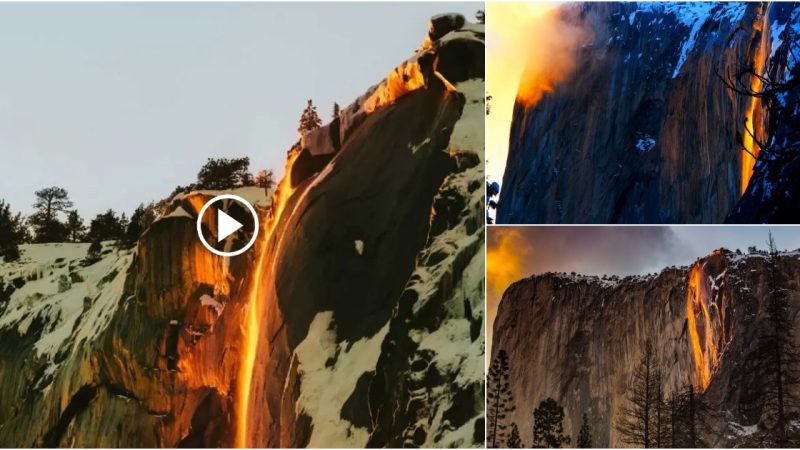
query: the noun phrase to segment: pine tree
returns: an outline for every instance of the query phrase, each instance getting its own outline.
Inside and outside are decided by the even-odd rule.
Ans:
[[[655,448],[664,448],[667,442],[669,433],[668,426],[666,404],[664,397],[662,374],[659,368],[654,375],[654,383],[653,387],[654,393],[654,413],[653,428]]]
[[[340,107],[337,102],[334,102],[333,106],[332,117],[334,120],[338,118],[340,113]]]
[[[526,448],[522,442],[520,437],[518,428],[516,423],[511,423],[511,429],[510,434],[506,442],[506,448]]]
[[[251,186],[255,184],[252,175],[249,170],[250,161],[249,157],[243,157],[239,158],[208,158],[207,162],[202,166],[197,176],[197,183],[192,186],[193,189],[225,190],[243,186]]]
[[[563,407],[558,404],[553,398],[547,398],[540,403],[533,413],[534,420],[533,433],[533,447],[538,448],[559,448],[564,444],[569,445],[570,441],[569,437],[564,435],[563,425],[564,413]]]
[[[68,233],[68,239],[72,242],[82,242],[85,237],[86,228],[82,219],[76,210],[71,210],[67,215],[67,219],[66,226]]]
[[[20,256],[19,245],[27,241],[27,230],[25,227],[25,221],[20,212],[15,215],[11,212],[10,205],[3,200],[0,200],[0,257],[4,261],[9,262],[17,260]]]
[[[698,432],[698,416],[697,399],[695,394],[694,385],[690,384],[687,390],[687,395],[685,403],[686,407],[685,409],[686,413],[685,417],[687,425],[686,428],[688,431],[689,446],[692,448],[697,448]]]
[[[588,421],[588,417],[585,412],[582,417],[582,425],[580,429],[577,441],[577,448],[591,448],[593,447],[592,443],[591,428]]]
[[[321,126],[322,122],[311,99],[308,99],[307,106],[302,113],[297,131],[301,136],[312,130]]]
[[[719,434],[713,425],[717,421],[724,419],[718,408],[707,404],[702,395],[697,390],[693,384],[687,384],[671,394],[667,400],[663,402],[663,417],[664,425],[661,440],[661,447],[684,448],[699,448],[707,446],[702,436]]]
[[[507,441],[506,436],[507,424],[506,426],[505,421],[510,413],[514,411],[513,397],[510,389],[509,376],[509,365],[507,353],[503,350],[500,350],[489,368],[487,396],[488,434],[487,442],[489,447],[496,448]]]
[[[34,229],[35,237],[35,242],[62,242],[66,240],[68,236],[67,226],[59,220],[58,214],[62,213],[66,214],[73,205],[66,190],[60,187],[52,186],[35,192],[36,200],[33,206],[37,211],[28,219]]]
[[[678,422],[679,418],[678,414],[679,406],[679,397],[673,393],[670,397],[667,403],[667,407],[669,412],[669,423],[668,427],[669,437],[669,447],[674,448],[679,448],[678,440],[679,436],[678,434],[679,430]]]
[[[111,208],[104,213],[99,214],[91,221],[88,235],[88,239],[93,242],[98,242],[110,240],[117,241],[124,240],[125,231],[127,226],[127,220],[123,214],[120,218]]]
[[[657,393],[660,388],[660,371],[656,366],[651,344],[648,340],[645,346],[645,351],[633,374],[628,395],[628,405],[623,408],[615,424],[616,430],[620,433],[622,442],[635,446],[649,448],[656,444],[655,433],[653,429],[656,416],[657,399]]]
[[[126,248],[130,248],[135,246],[141,236],[152,223],[155,219],[155,205],[151,203],[148,205],[140,204],[134,211],[126,228],[123,243]]]
[[[101,258],[102,246],[101,242],[98,240],[93,240],[89,247],[86,255],[83,261],[83,265],[90,265],[100,261]]]

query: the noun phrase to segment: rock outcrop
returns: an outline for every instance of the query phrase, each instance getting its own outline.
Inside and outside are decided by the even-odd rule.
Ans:
[[[508,420],[518,424],[524,442],[531,442],[531,411],[545,398],[552,397],[565,407],[565,433],[575,438],[580,428],[582,415],[586,413],[592,426],[594,444],[601,447],[618,447],[624,445],[614,424],[627,400],[633,372],[641,359],[647,342],[651,342],[656,363],[663,372],[663,385],[666,397],[692,383],[717,414],[709,419],[711,427],[702,431],[702,440],[712,447],[763,446],[759,439],[770,434],[763,426],[767,419],[758,408],[758,388],[763,382],[753,369],[760,333],[770,325],[766,317],[769,295],[768,257],[758,251],[744,255],[721,249],[687,267],[668,268],[655,275],[614,278],[547,273],[521,280],[511,285],[503,295],[494,325],[493,356],[501,349],[509,354],[511,387],[517,409]],[[800,326],[800,251],[780,253],[777,266],[789,295],[790,315],[794,327]]]
[[[271,200],[266,192],[243,192],[257,207],[263,234],[252,250],[232,258],[217,257],[201,246],[194,228],[200,208],[216,191],[184,193],[167,202],[167,212],[148,229],[134,250],[110,251],[101,262],[81,267],[86,245],[73,243],[69,260],[36,245],[27,250],[24,265],[0,266],[0,446],[164,447],[424,445],[428,446],[483,446],[483,135],[484,99],[482,26],[462,22],[436,40],[428,40],[411,62],[434,76],[418,86],[401,68],[350,107],[331,125],[289,150],[286,174]],[[61,299],[57,287],[61,275],[84,280],[77,295]],[[20,275],[29,265],[47,273],[46,282],[34,283]],[[236,203],[221,206],[237,218]],[[354,118],[342,127],[342,116]]]
[[[732,213],[750,177],[743,175],[743,151],[736,134],[746,136],[743,125],[751,106],[751,98],[732,93],[718,75],[735,73],[760,61],[768,68],[773,60],[785,58],[786,47],[779,46],[790,30],[786,23],[799,20],[791,3],[636,3],[614,2],[564,5],[561,9],[565,19],[587,30],[592,39],[576,53],[576,70],[533,106],[515,105],[508,155],[497,216],[498,223],[721,223]],[[760,135],[765,115],[761,104],[755,106],[749,125]]]

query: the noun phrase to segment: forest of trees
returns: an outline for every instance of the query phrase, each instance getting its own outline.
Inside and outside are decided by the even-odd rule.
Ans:
[[[113,241],[118,248],[132,248],[166,206],[167,201],[142,203],[129,216],[111,209],[97,215],[87,224],[75,208],[66,188],[53,185],[34,192],[33,213],[26,217],[20,212],[13,212],[10,204],[0,199],[0,259],[8,263],[21,257],[19,246],[28,243],[53,243],[58,242],[91,243],[85,261],[89,263],[99,260],[103,241]],[[169,198],[180,192],[201,189],[225,190],[245,186],[263,187],[267,192],[275,186],[273,170],[260,170],[254,177],[251,173],[249,157],[237,158],[209,158],[199,171],[196,182],[186,186],[179,186],[170,194]]]
[[[621,437],[621,441],[634,447],[649,448],[692,448],[705,447],[700,431],[710,431],[710,421],[714,413],[712,408],[705,404],[692,384],[687,384],[667,397],[664,393],[665,389],[663,371],[658,365],[651,343],[649,341],[644,344],[645,351],[632,376],[627,397],[627,404],[621,411],[614,425]]]

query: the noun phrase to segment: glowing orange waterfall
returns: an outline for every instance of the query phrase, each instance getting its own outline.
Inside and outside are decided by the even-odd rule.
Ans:
[[[724,254],[719,251],[715,251],[705,259],[697,262],[690,268],[687,290],[687,323],[689,342],[695,364],[694,371],[694,383],[704,391],[708,387],[713,373],[720,361],[721,352],[729,338],[725,320],[726,306],[727,301],[724,289],[725,282],[724,274],[727,269],[719,264],[724,261]]]
[[[273,197],[270,219],[262,229],[256,256],[256,263],[248,292],[243,333],[243,345],[240,365],[237,380],[238,384],[236,392],[235,406],[236,418],[236,430],[234,446],[238,448],[245,448],[253,445],[249,443],[249,409],[253,375],[258,348],[264,297],[263,278],[266,267],[268,244],[288,200],[294,191],[291,180],[291,169],[300,152],[292,152],[288,158],[285,173]]]
[[[258,247],[257,261],[248,297],[248,303],[246,307],[243,342],[243,350],[239,373],[237,378],[238,382],[236,405],[237,426],[236,430],[235,445],[238,449],[248,447],[248,416],[250,395],[255,359],[258,349],[258,339],[260,327],[261,293],[262,275],[264,271],[264,264],[268,237],[265,232]]]
[[[757,139],[761,139],[762,118],[761,109],[761,103],[759,99],[752,96],[749,100],[749,105],[745,117],[745,129],[743,133],[743,145],[746,150],[742,150],[741,171],[741,178],[740,195],[744,193],[752,175],[755,162],[760,150],[752,135],[755,135]],[[764,26],[767,15],[765,10],[762,15],[762,19],[754,24],[754,29],[760,32],[760,41],[755,54],[753,62],[754,72],[759,75],[763,74],[765,59],[765,43],[767,31]],[[751,80],[751,84],[750,88],[752,92],[760,92],[762,87],[762,81],[757,77],[753,76]]]
[[[711,363],[709,356],[706,351],[708,342],[710,323],[710,318],[703,297],[703,290],[701,284],[702,269],[699,262],[692,267],[690,272],[689,279],[687,305],[687,317],[690,340],[695,362],[695,380],[700,382],[700,386],[704,389],[709,385],[711,374]],[[698,330],[698,314],[702,324],[702,329]],[[716,361],[716,352],[713,351],[711,356]],[[699,335],[702,331],[703,336]]]

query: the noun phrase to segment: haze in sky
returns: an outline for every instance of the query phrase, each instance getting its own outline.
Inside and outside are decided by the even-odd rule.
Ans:
[[[780,250],[800,250],[800,235],[795,227],[768,226],[618,226],[614,227],[596,226],[554,226],[518,227],[488,226],[487,231],[487,310],[488,338],[491,339],[491,329],[502,294],[511,283],[529,276],[546,272],[574,272],[589,275],[617,274],[621,276],[659,272],[667,266],[685,266],[721,247],[746,252],[751,245],[764,250],[770,229]]]
[[[31,213],[35,190],[53,185],[66,188],[80,214],[87,220],[108,208],[129,213],[140,203],[163,198],[177,186],[191,183],[207,157],[250,156],[252,172],[269,167],[282,177],[286,152],[297,139],[296,125],[308,98],[313,99],[324,122],[330,120],[333,101],[346,106],[413,53],[426,37],[428,18],[442,12],[461,12],[471,21],[483,2],[358,3],[0,3],[0,140],[0,198],[10,203],[13,210]]]

